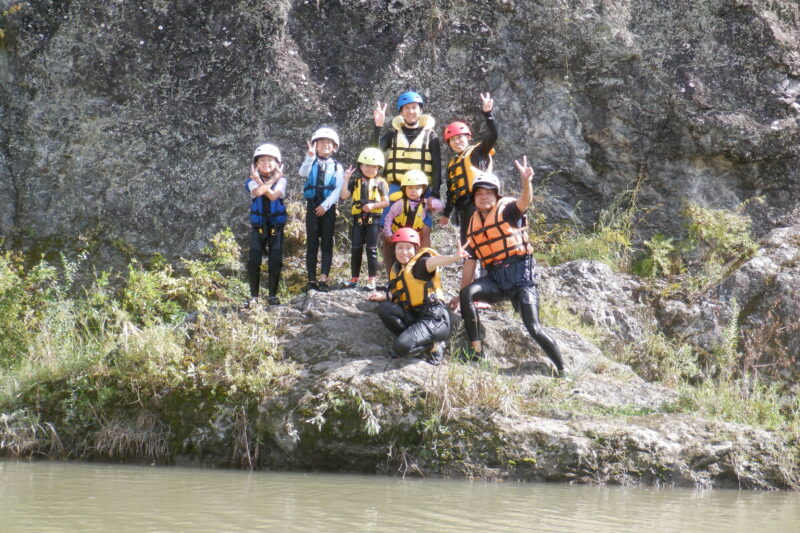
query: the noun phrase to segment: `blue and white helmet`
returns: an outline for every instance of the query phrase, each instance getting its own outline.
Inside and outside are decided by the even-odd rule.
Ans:
[[[420,107],[424,105],[424,101],[422,97],[419,93],[412,91],[408,91],[401,94],[398,99],[397,104],[397,110],[400,111],[404,105],[411,103],[418,103]]]

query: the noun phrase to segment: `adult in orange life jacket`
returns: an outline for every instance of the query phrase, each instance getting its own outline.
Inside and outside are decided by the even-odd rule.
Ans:
[[[393,254],[395,261],[390,272],[387,292],[373,292],[368,296],[368,300],[380,302],[377,312],[384,325],[397,336],[393,344],[394,355],[400,357],[417,356],[436,366],[444,359],[445,344],[450,332],[449,314],[443,299],[439,267],[460,261],[467,256],[463,249],[453,256],[443,256],[428,248],[421,248],[419,234],[411,228],[400,228],[392,237]]]
[[[491,173],[493,169],[492,157],[498,137],[498,133],[492,112],[494,103],[490,93],[481,94],[483,112],[486,124],[487,132],[479,143],[472,143],[472,134],[468,125],[462,122],[452,122],[445,128],[443,138],[454,154],[447,165],[446,177],[447,199],[443,213],[439,220],[440,226],[448,226],[451,214],[455,209],[457,222],[460,228],[460,239],[462,246],[466,241],[466,234],[469,221],[475,209],[472,201],[471,188],[476,175],[486,172]]]
[[[472,348],[471,357],[483,358],[483,346],[479,331],[479,321],[473,301],[495,302],[510,298],[514,308],[521,316],[526,328],[554,364],[559,375],[563,375],[564,367],[559,348],[555,342],[544,330],[539,321],[537,283],[535,265],[527,235],[525,213],[533,198],[531,181],[534,173],[524,156],[522,162],[514,161],[519,172],[522,189],[519,199],[502,197],[498,178],[490,173],[477,176],[473,183],[473,199],[476,210],[470,220],[467,235],[467,252],[471,259],[465,260],[460,297],[460,306],[466,332]],[[487,274],[479,279],[474,281],[475,267],[478,259]]]

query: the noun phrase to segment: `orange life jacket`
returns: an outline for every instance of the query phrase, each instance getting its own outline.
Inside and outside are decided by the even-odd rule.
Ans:
[[[455,204],[463,197],[471,193],[472,185],[475,177],[478,173],[485,172],[491,173],[493,168],[493,161],[491,156],[495,153],[494,149],[491,149],[488,160],[487,168],[482,170],[474,165],[471,158],[472,152],[480,144],[476,144],[467,148],[460,154],[453,156],[448,164],[447,175],[448,192],[452,203]]]
[[[515,198],[501,198],[484,219],[479,210],[475,211],[470,221],[467,236],[472,248],[484,267],[489,267],[497,262],[503,261],[513,256],[522,256],[530,254],[532,250],[527,235],[527,227],[518,228],[513,226],[503,218],[503,210],[509,203],[514,202]]]

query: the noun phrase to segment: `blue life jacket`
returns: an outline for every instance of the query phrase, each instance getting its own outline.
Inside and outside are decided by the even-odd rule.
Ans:
[[[259,196],[252,198],[250,212],[250,221],[252,226],[257,227],[275,227],[285,224],[287,219],[286,209],[282,197],[271,201],[265,196]],[[249,195],[250,192],[249,182],[254,181],[249,177],[245,182],[245,187]],[[274,190],[278,182],[275,182],[270,188]]]
[[[336,170],[339,164],[336,160],[331,159],[330,164],[326,165],[326,171],[322,185],[317,183],[317,178],[319,170],[319,162],[316,158],[313,163],[304,185],[303,193],[305,200],[313,200],[319,192],[323,200],[327,198],[336,187]]]

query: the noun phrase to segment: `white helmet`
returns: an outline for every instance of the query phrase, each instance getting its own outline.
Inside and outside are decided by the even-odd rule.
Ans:
[[[258,157],[265,155],[270,156],[276,159],[279,165],[281,164],[281,154],[280,149],[275,145],[270,143],[266,143],[257,147],[254,153],[253,158],[253,162],[255,163]]]
[[[332,128],[326,127],[322,127],[315,131],[311,139],[312,143],[320,139],[328,139],[332,140],[337,150],[340,144],[338,135]]]
[[[498,197],[501,197],[501,187],[499,179],[493,174],[484,172],[477,175],[473,180],[471,192],[473,195],[478,188],[483,188],[495,190]]]

